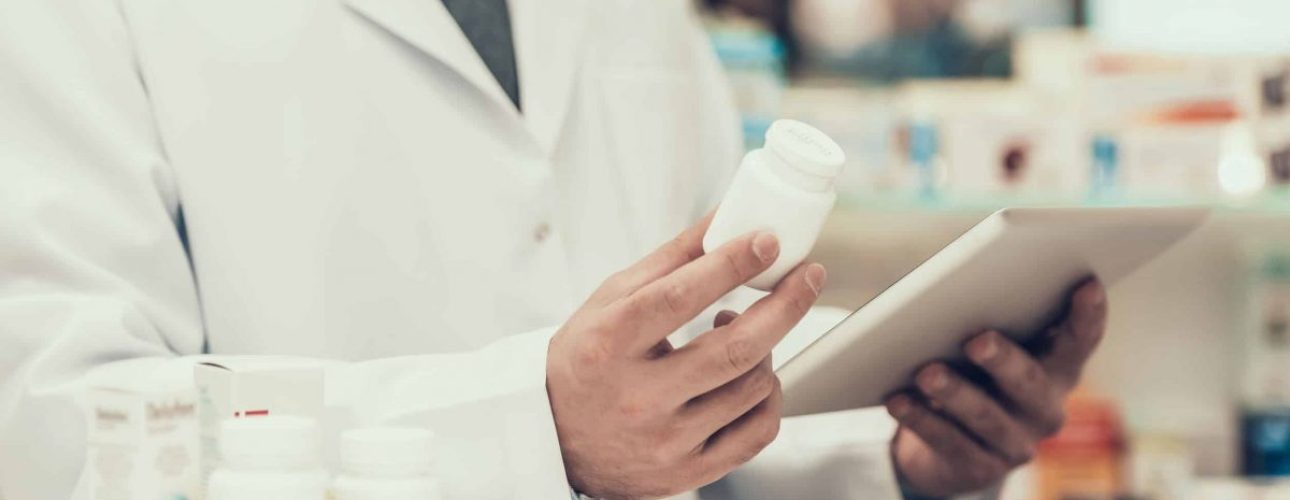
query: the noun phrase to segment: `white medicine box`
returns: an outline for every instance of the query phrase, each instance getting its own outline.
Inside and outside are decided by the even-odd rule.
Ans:
[[[270,415],[290,415],[320,419],[324,410],[324,370],[328,362],[314,359],[275,356],[209,357],[196,366],[194,373],[197,390],[198,415],[200,422],[200,436],[202,451],[202,484],[219,465],[219,433],[222,421],[232,418],[251,418]]]
[[[96,500],[176,499],[197,499],[200,485],[198,429],[196,393],[192,381],[192,363],[170,359],[142,359],[111,364],[91,374],[84,401],[88,427],[86,464],[85,468],[90,497]]]

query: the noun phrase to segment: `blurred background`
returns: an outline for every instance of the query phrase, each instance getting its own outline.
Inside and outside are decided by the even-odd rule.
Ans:
[[[1277,477],[1290,476],[1290,1],[1265,0],[701,0],[714,47],[728,69],[741,109],[748,146],[757,147],[771,119],[788,116],[816,124],[839,140],[851,156],[839,208],[817,253],[832,271],[827,304],[853,308],[864,303],[992,211],[1005,206],[1086,205],[1205,205],[1217,210],[1214,222],[1173,252],[1111,290],[1113,316],[1108,338],[1070,410],[1069,429],[1043,447],[1038,461],[1010,482],[1004,496],[1017,499],[1134,498],[1290,499]]]

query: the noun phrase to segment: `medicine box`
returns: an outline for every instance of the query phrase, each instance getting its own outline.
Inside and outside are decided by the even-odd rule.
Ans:
[[[192,363],[173,359],[140,359],[111,364],[90,374],[84,401],[88,419],[86,473],[91,498],[98,500],[170,499],[177,500],[198,498],[200,489],[198,427],[196,411],[196,395],[192,381]]]
[[[194,373],[197,390],[198,413],[200,428],[202,484],[219,465],[219,434],[221,423],[229,418],[251,418],[270,415],[291,415],[320,419],[324,410],[324,375],[325,361],[302,358],[275,356],[247,356],[243,357],[211,357],[196,366]]]

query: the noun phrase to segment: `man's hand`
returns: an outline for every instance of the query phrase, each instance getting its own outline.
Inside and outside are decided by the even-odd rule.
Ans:
[[[605,282],[553,338],[548,355],[548,391],[569,480],[581,493],[604,498],[665,497],[711,483],[755,456],[778,435],[782,394],[768,356],[772,348],[811,309],[825,280],[824,268],[818,264],[802,265],[782,280],[775,290],[738,317],[728,312],[717,316],[715,328],[675,351],[665,339],[727,293],[766,270],[779,254],[778,241],[769,233],[752,234],[736,240],[705,256],[700,243],[710,220],[705,220],[627,270],[621,271]]]
[[[889,398],[886,408],[902,424],[891,446],[895,465],[906,488],[926,496],[947,496],[978,491],[1000,482],[1010,471],[1032,459],[1038,442],[1056,433],[1063,426],[1063,401],[1078,382],[1082,368],[1104,335],[1107,316],[1106,294],[1101,284],[1095,281],[1083,285],[1073,296],[1070,316],[1050,333],[1051,347],[1037,357],[995,331],[969,340],[964,349],[968,358],[992,378],[991,389],[976,385],[940,362],[921,369],[915,377],[917,390]]]

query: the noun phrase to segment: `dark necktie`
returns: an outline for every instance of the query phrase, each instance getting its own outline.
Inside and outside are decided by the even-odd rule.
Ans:
[[[443,0],[444,4],[457,22],[488,68],[517,108],[521,109],[521,101],[511,22],[506,0]]]

